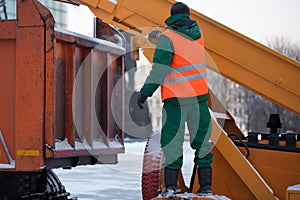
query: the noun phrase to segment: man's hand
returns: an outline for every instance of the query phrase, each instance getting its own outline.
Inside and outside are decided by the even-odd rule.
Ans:
[[[143,105],[146,100],[148,97],[146,96],[141,93],[140,92],[137,99],[137,103],[140,109],[143,109],[145,107]]]

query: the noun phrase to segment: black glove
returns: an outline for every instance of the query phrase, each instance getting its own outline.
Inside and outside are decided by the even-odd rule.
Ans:
[[[140,92],[137,99],[137,103],[139,107],[139,108],[143,109],[145,107],[143,105],[145,101],[146,101],[148,97],[141,93]]]

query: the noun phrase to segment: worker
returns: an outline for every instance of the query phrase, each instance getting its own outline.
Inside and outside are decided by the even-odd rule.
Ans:
[[[164,166],[164,182],[167,190],[163,192],[163,197],[174,197],[176,194],[176,189],[178,177],[178,173],[182,166],[183,158],[183,146],[186,122],[190,137],[190,145],[195,151],[194,161],[198,168],[199,182],[200,188],[197,192],[197,196],[207,196],[212,195],[211,185],[212,181],[212,171],[211,164],[213,156],[211,152],[212,145],[210,141],[211,131],[211,118],[208,106],[208,90],[205,65],[204,38],[199,26],[196,22],[190,19],[190,10],[188,6],[181,2],[175,2],[171,8],[171,16],[167,18],[165,22],[168,27],[160,35],[157,41],[154,55],[152,68],[143,86],[140,91],[137,102],[140,108],[143,108],[143,104],[149,96],[150,98],[159,86],[161,86],[161,95],[163,103],[161,139],[160,141],[164,157],[163,168]]]

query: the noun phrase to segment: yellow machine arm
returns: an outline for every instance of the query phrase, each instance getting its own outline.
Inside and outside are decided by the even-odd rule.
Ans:
[[[300,75],[300,64],[248,38],[225,26],[191,9],[191,18],[197,21],[200,25],[206,38],[205,42],[206,49],[212,59],[216,64],[217,68],[211,63],[207,63],[213,70],[217,70],[222,75],[285,108],[300,115],[300,89],[299,85]],[[124,30],[133,29],[140,30],[143,35],[143,27],[165,27],[164,20],[168,17],[173,0],[123,0],[114,2],[110,0],[81,0],[79,1],[87,5],[94,14],[105,22],[118,27]]]

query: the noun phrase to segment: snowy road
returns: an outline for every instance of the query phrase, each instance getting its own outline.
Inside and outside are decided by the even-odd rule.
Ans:
[[[70,170],[58,169],[54,170],[67,190],[72,194],[72,197],[78,197],[79,200],[100,200],[104,199],[115,200],[137,200],[142,199],[141,186],[142,163],[144,150],[146,142],[125,142],[125,153],[118,156],[119,163],[115,165],[106,165],[84,166],[76,167]],[[183,172],[187,185],[189,185],[189,178],[191,174],[193,166],[192,159],[193,161],[193,153],[189,148],[185,148]],[[188,144],[183,145],[187,146]]]

